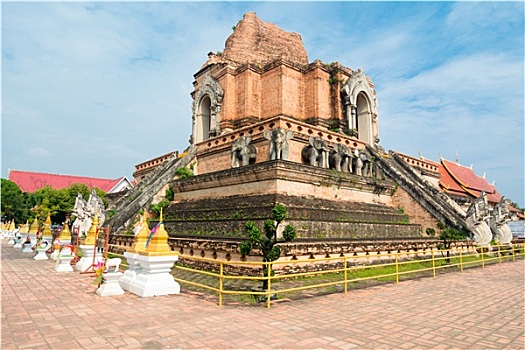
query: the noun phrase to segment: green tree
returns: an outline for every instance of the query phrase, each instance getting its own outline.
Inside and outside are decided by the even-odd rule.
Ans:
[[[263,262],[271,262],[276,260],[280,257],[281,251],[276,245],[278,242],[293,241],[296,237],[295,228],[291,225],[286,225],[283,232],[283,240],[277,240],[277,231],[280,224],[286,217],[287,208],[280,204],[276,204],[272,211],[272,216],[273,220],[269,219],[264,222],[264,234],[262,234],[259,228],[253,221],[248,221],[245,225],[245,230],[248,236],[248,240],[244,241],[240,244],[240,251],[244,256],[249,255],[254,248],[259,248],[263,256]],[[268,281],[264,279],[262,288],[265,289],[268,287]],[[266,278],[268,275],[268,268],[264,268],[263,273]],[[271,265],[267,265],[271,269]],[[273,276],[273,271],[270,272]]]
[[[443,223],[439,222],[438,227],[440,230],[440,234],[437,238],[443,242],[443,243],[437,246],[441,250],[447,250],[446,257],[447,255],[446,264],[450,263],[450,252],[451,244],[456,241],[460,240],[464,240],[466,237],[466,232],[450,227],[446,227]]]
[[[28,198],[14,182],[6,179],[1,179],[1,216],[3,221],[9,221],[14,219],[16,223],[24,223],[29,217],[29,211],[30,205]]]

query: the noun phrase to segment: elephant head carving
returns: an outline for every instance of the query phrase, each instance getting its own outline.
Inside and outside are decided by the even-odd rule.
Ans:
[[[351,148],[343,144],[335,144],[334,148],[331,152],[330,157],[330,166],[336,169],[337,171],[348,172],[352,173],[353,165],[354,152]]]
[[[309,145],[305,146],[302,151],[302,156],[303,160],[313,166],[318,166],[324,168],[328,168],[328,162],[329,148],[324,140],[319,137],[309,137]]]
[[[356,160],[355,172],[356,174],[357,175],[369,177],[371,176],[372,164],[372,158],[369,153],[365,150],[361,150],[356,150],[355,152],[357,157]]]
[[[251,136],[242,136],[233,142],[231,152],[231,167],[233,168],[241,166],[245,166],[255,162],[257,154],[257,150],[256,147],[250,144],[251,140]]]
[[[269,155],[269,160],[274,160],[278,159],[287,160],[289,148],[288,141],[294,137],[294,133],[291,131],[286,131],[282,129],[278,128],[277,129],[269,130],[265,131],[263,135],[266,139],[270,140]]]

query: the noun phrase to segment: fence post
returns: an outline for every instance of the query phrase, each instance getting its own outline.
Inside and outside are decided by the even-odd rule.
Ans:
[[[498,244],[498,253],[499,263],[500,265],[502,261],[501,256],[501,246],[502,245]]]
[[[400,283],[399,282],[399,272],[398,257],[399,253],[396,253],[395,255],[395,259],[396,275],[396,284]]]
[[[513,261],[516,261],[516,253],[514,249],[514,247],[512,243],[510,243],[511,251],[513,257]]]
[[[459,250],[460,266],[460,271],[463,272],[462,254],[463,248],[463,247]]]
[[[347,285],[348,281],[347,276],[347,258],[345,255],[344,260],[344,293],[347,294]]]
[[[481,251],[482,265],[483,269],[485,267],[484,258],[484,247],[481,247]]]
[[[222,261],[220,263],[220,268],[219,287],[219,306],[222,306],[223,304],[223,275],[224,265]]]
[[[267,286],[268,284],[267,295],[267,308],[270,308],[271,296],[271,264],[268,263],[267,266],[267,275],[268,281]]]
[[[435,260],[435,256],[434,252],[435,252],[433,248],[432,250],[432,265],[433,275],[434,279],[436,277]]]

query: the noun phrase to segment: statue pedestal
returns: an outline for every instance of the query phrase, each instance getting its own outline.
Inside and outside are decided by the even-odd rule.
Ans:
[[[141,255],[139,254],[137,258],[140,263],[141,271],[138,275],[135,280],[131,282],[129,291],[139,296],[144,297],[159,296],[163,295],[176,294],[180,294],[180,285],[174,281],[173,277],[170,273],[172,266],[178,259],[178,255],[163,255],[153,256]]]
[[[138,259],[139,254],[127,252],[124,252],[124,256],[128,264],[128,268],[123,274],[119,281],[121,287],[126,291],[130,291],[131,285],[136,279],[142,268]]]
[[[50,259],[55,260],[57,260],[59,256],[60,252],[60,248],[58,249],[55,248],[53,252],[50,255]]]
[[[82,250],[83,256],[75,265],[75,269],[80,272],[84,272],[88,269],[89,269],[92,264],[102,260],[102,255],[100,252],[96,252],[94,251],[95,247],[94,245],[79,245],[80,249]],[[93,260],[94,255],[95,253],[95,260]]]
[[[74,255],[68,255],[66,256],[58,256],[58,260],[56,265],[55,268],[55,272],[74,272],[74,270],[72,266],[71,265],[71,261],[74,257]]]
[[[15,243],[13,247],[14,248],[22,248],[22,244],[24,240],[25,237],[21,236],[19,236],[15,238]]]
[[[46,251],[48,248],[48,246],[47,245],[43,246],[40,247],[37,246],[37,253],[33,259],[36,260],[47,260],[49,259],[47,255],[46,256]]]
[[[124,275],[120,272],[108,272],[103,274],[103,281],[99,288],[97,289],[96,294],[102,296],[106,296],[123,295],[124,291],[121,287],[119,283],[119,279]]]
[[[15,240],[14,236],[10,236],[8,240],[7,245],[15,245]]]
[[[30,243],[26,243],[22,244],[22,250],[21,248],[22,253],[33,253],[32,246],[33,246],[32,242]]]

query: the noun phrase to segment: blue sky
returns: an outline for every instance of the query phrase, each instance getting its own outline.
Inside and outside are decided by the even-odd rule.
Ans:
[[[439,155],[455,161],[457,151],[460,162],[492,181],[503,195],[524,206],[524,2],[152,2],[99,2],[89,3],[55,2],[2,2],[2,177],[7,178],[8,169],[36,171],[110,178],[126,175],[130,178],[136,164],[159,155],[186,148],[191,131],[191,97],[193,75],[207,59],[207,52],[221,51],[234,26],[246,12],[254,11],[263,21],[275,23],[283,29],[301,34],[310,62],[319,59],[325,62],[337,61],[353,69],[362,68],[375,84],[379,109],[379,131],[383,147],[416,156],[419,151],[427,158],[439,161]]]

